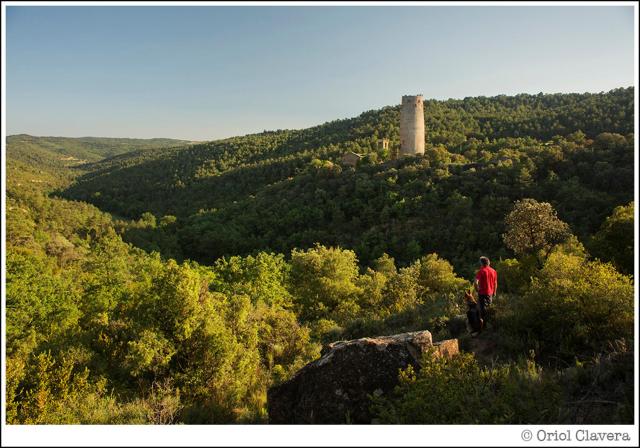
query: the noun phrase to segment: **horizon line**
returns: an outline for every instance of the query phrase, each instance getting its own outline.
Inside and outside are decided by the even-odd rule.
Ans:
[[[145,140],[162,139],[174,140],[196,144],[217,141],[246,136],[260,134],[267,132],[296,131],[318,127],[334,121],[348,120],[356,118],[362,114],[390,107],[399,107],[401,103],[389,105],[364,110],[357,115],[343,118],[339,118],[328,120],[318,124],[313,124],[305,127],[293,128],[283,128],[250,132],[222,137],[199,140],[171,137],[138,137],[116,136],[98,136],[84,135],[80,136],[58,135],[36,135],[25,132],[20,132],[13,134],[7,134],[6,138],[15,137],[22,135],[39,138],[69,138],[76,139],[91,138]],[[580,95],[591,94],[605,94],[622,89],[635,89],[635,85],[630,85],[626,86],[622,86],[596,92],[591,91],[577,92],[546,92],[530,93],[524,92],[513,94],[479,95],[454,98],[452,97],[446,99],[428,98],[423,98],[424,101],[434,101],[438,102],[457,101],[463,101],[470,98],[484,98],[513,97],[524,95],[536,96],[539,95],[556,95],[560,94],[565,95],[576,94]]]

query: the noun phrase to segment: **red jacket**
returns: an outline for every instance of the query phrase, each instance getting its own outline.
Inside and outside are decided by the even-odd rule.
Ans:
[[[497,287],[497,273],[494,269],[489,266],[483,266],[478,272],[476,276],[476,280],[478,281],[478,294],[483,295],[494,295],[496,291]]]

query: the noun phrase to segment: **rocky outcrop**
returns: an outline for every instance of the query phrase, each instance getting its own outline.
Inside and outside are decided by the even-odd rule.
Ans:
[[[289,381],[269,389],[268,394],[269,424],[315,424],[370,423],[371,417],[369,410],[370,395],[377,396],[388,393],[398,384],[398,371],[411,365],[416,369],[420,369],[420,359],[433,347],[436,356],[452,356],[458,352],[458,341],[454,339],[433,343],[431,333],[427,331],[420,331],[387,336],[335,342],[324,347],[321,353],[321,358],[305,366]]]

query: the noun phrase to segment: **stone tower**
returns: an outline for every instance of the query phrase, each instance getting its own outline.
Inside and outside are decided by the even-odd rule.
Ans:
[[[400,156],[411,155],[424,154],[425,146],[424,111],[422,95],[411,96],[403,95],[400,113]]]

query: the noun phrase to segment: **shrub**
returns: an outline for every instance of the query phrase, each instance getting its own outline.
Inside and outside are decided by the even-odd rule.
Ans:
[[[11,424],[116,424],[120,423],[137,424],[148,423],[147,412],[140,402],[123,403],[107,392],[107,382],[103,377],[91,382],[89,369],[78,369],[70,358],[64,357],[57,359],[46,351],[35,356],[17,392],[18,403],[13,406],[7,422]]]
[[[422,369],[417,373],[410,367],[400,373],[400,384],[389,397],[372,398],[372,409],[380,423],[410,424],[537,424],[556,421],[561,395],[559,387],[531,360],[495,367],[481,367],[471,354],[461,354],[451,358],[428,356],[424,357]]]
[[[520,344],[519,350],[534,349],[545,361],[555,357],[570,363],[575,356],[581,357],[590,356],[601,351],[611,342],[618,339],[631,339],[633,335],[633,286],[630,277],[620,274],[609,264],[596,261],[587,261],[583,257],[556,252],[550,255],[543,268],[533,280],[525,295],[512,297],[502,303],[497,312],[504,340],[511,339]]]
[[[303,320],[315,320],[321,318],[328,318],[337,307],[343,302],[351,302],[356,300],[357,295],[361,293],[361,289],[355,284],[358,277],[358,261],[354,251],[337,248],[327,248],[321,245],[317,245],[308,251],[293,250],[291,254],[291,280],[292,292],[299,308],[299,314]]]
[[[611,261],[618,270],[626,274],[632,274],[634,267],[634,203],[630,201],[629,205],[616,207],[611,215],[605,221],[598,232],[593,238],[590,245],[593,255],[601,258],[605,261]]]
[[[440,258],[437,254],[433,253],[422,258],[413,265],[416,272],[417,281],[423,297],[435,293],[453,293],[458,292],[469,286],[467,281],[456,276],[452,266],[447,260]]]
[[[537,271],[536,261],[535,257],[524,257],[520,259],[509,259],[497,261],[495,268],[499,275],[499,291],[507,293],[524,293],[528,287],[532,278]]]

